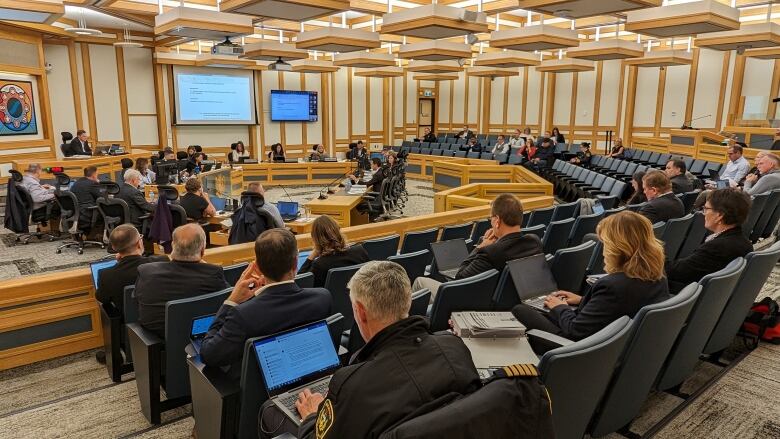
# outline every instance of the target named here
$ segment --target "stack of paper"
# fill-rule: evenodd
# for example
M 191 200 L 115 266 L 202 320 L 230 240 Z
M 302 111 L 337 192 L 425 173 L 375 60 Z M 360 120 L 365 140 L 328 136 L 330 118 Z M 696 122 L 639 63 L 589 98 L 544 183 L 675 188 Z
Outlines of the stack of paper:
M 476 338 L 486 337 L 491 338 L 515 338 L 524 336 L 526 328 L 513 316 L 511 312 L 454 312 L 451 317 L 455 334 L 463 338 L 473 337 Z

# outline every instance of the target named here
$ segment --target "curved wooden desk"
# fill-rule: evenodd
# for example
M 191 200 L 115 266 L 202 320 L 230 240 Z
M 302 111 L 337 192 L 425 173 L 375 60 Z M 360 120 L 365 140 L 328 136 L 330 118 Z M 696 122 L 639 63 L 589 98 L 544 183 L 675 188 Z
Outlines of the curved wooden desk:
M 60 167 L 64 168 L 64 173 L 74 180 L 83 176 L 83 169 L 89 166 L 96 166 L 98 170 L 98 175 L 101 180 L 109 180 L 118 181 L 122 169 L 121 164 L 121 160 L 125 158 L 133 159 L 134 163 L 137 158 L 146 157 L 150 157 L 150 152 L 134 152 L 132 153 L 114 156 L 96 156 L 89 158 L 39 159 L 40 160 L 17 160 L 12 162 L 13 169 L 23 172 L 26 170 L 29 164 L 34 163 L 40 164 L 44 169 L 41 180 L 46 183 L 55 183 L 54 174 L 45 171 L 46 168 Z

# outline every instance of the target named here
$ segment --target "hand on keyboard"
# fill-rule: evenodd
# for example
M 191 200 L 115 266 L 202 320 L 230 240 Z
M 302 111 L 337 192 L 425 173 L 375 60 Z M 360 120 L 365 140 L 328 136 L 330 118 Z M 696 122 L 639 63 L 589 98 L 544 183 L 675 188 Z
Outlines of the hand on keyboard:
M 307 388 L 298 394 L 298 400 L 296 401 L 295 406 L 302 420 L 308 417 L 309 415 L 317 413 L 319 405 L 324 399 L 323 395 L 319 393 L 313 393 Z

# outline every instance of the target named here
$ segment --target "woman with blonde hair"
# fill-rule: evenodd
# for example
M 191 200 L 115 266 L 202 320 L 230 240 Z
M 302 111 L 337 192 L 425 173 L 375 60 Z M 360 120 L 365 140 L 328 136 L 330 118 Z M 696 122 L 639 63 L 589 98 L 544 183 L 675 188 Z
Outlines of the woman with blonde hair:
M 314 276 L 314 287 L 323 287 L 329 270 L 333 268 L 339 268 L 363 263 L 369 261 L 369 257 L 365 249 L 360 245 L 349 246 L 336 221 L 328 215 L 321 215 L 314 220 L 312 224 L 311 237 L 314 248 L 300 269 L 298 273 L 312 272 Z
M 669 291 L 664 272 L 664 251 L 662 243 L 655 237 L 651 224 L 646 217 L 630 211 L 624 211 L 601 220 L 597 228 L 597 234 L 603 245 L 604 264 L 606 275 L 600 278 L 583 296 L 567 291 L 559 291 L 548 296 L 545 301 L 545 307 L 550 311 L 543 314 L 524 304 L 516 306 L 511 312 L 529 329 L 540 329 L 573 340 L 579 340 L 594 334 L 622 316 L 632 317 L 644 306 L 662 301 L 669 297 Z

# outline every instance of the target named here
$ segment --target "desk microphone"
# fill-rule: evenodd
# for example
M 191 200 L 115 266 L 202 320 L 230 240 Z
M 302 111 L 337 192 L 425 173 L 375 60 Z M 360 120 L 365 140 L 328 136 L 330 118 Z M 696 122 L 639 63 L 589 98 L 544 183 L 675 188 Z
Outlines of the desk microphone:
M 294 202 L 292 198 L 288 192 L 287 192 L 285 187 L 281 185 L 278 185 L 278 187 L 282 189 L 290 201 L 290 202 Z
M 684 121 L 683 126 L 682 124 L 681 129 L 685 130 L 686 129 L 692 129 L 694 128 L 687 124 L 689 124 L 693 122 L 694 121 L 713 116 L 710 114 L 704 116 L 693 118 L 687 121 Z
M 326 190 L 328 194 L 332 194 L 335 192 L 330 189 L 333 184 L 339 181 L 356 170 L 349 170 L 332 181 L 320 190 L 319 194 L 318 199 L 323 200 L 328 198 L 324 192 L 326 192 Z

